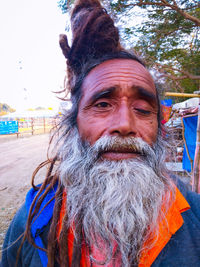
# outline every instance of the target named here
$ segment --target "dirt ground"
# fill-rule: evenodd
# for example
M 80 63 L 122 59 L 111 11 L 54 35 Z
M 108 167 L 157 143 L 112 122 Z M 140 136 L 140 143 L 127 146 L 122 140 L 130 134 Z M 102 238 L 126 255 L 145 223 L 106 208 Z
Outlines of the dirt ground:
M 47 158 L 47 150 L 49 139 L 49 134 L 45 134 L 39 135 L 25 137 L 21 137 L 17 139 L 16 136 L 4 137 L 0 137 L 0 151 L 1 155 L 0 160 L 0 251 L 2 246 L 3 240 L 8 226 L 13 217 L 17 210 L 21 205 L 24 201 L 27 192 L 31 186 L 31 177 L 33 172 L 38 165 Z M 36 180 L 36 184 L 40 183 L 43 179 L 45 174 L 45 167 L 38 175 Z

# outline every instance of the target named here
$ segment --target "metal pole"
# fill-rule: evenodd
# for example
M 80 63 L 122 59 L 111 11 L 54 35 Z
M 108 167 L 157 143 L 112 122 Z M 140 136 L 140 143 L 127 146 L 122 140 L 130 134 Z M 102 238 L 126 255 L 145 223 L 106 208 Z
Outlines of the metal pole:
M 43 121 L 44 133 L 46 132 L 46 128 L 45 117 L 43 117 Z
M 33 136 L 34 130 L 34 120 L 35 119 L 31 118 L 31 124 L 32 134 Z
M 200 159 L 200 100 L 199 98 L 198 113 L 198 120 L 197 124 L 196 139 L 196 147 L 195 152 L 194 163 L 192 179 L 192 191 L 194 191 L 198 193 L 200 193 Z M 195 91 L 194 93 L 199 95 L 200 97 L 200 91 Z
M 182 97 L 199 97 L 200 99 L 200 94 L 195 93 L 191 94 L 187 93 L 178 93 L 170 92 L 166 92 L 165 95 L 166 96 Z

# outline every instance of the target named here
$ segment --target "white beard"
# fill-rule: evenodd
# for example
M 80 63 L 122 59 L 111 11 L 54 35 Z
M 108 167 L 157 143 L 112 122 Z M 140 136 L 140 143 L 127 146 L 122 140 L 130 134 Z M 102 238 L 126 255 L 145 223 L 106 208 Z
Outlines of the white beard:
M 107 247 L 107 254 L 104 263 L 108 263 L 113 258 L 113 241 L 118 244 L 119 253 L 122 261 L 121 266 L 138 266 L 138 261 L 143 243 L 150 236 L 152 232 L 156 233 L 163 198 L 167 191 L 171 190 L 171 182 L 163 175 L 164 165 L 161 155 L 156 155 L 156 148 L 153 149 L 143 141 L 137 138 L 112 138 L 104 137 L 98 140 L 93 147 L 82 144 L 77 130 L 73 128 L 67 137 L 60 151 L 61 163 L 59 169 L 61 180 L 67 191 L 67 212 L 70 226 L 74 221 L 78 223 L 81 217 L 81 222 L 86 242 L 90 246 L 94 245 L 103 250 L 98 240 L 103 240 L 104 248 Z M 101 152 L 110 149 L 116 149 L 120 147 L 127 148 L 140 154 L 137 158 L 119 161 L 114 161 L 102 160 L 100 156 Z M 95 261 L 92 257 L 91 260 Z

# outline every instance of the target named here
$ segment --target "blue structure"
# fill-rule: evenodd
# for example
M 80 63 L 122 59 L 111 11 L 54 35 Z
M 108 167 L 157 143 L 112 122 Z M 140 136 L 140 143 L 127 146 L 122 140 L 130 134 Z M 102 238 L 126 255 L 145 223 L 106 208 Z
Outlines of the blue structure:
M 169 107 L 173 106 L 172 105 L 172 99 L 164 99 L 166 100 L 161 100 L 161 105 Z
M 19 126 L 18 125 L 18 121 L 0 121 L 0 135 L 10 134 L 15 133 L 19 132 L 18 131 Z
M 194 116 L 185 117 L 183 118 L 184 130 L 184 134 L 185 140 L 188 150 L 190 158 L 193 160 L 193 164 L 194 162 L 195 151 L 196 145 L 196 136 L 197 124 L 198 116 L 196 115 Z M 187 171 L 191 172 L 191 164 L 186 151 L 185 145 L 184 143 L 183 160 L 183 169 L 187 170 Z

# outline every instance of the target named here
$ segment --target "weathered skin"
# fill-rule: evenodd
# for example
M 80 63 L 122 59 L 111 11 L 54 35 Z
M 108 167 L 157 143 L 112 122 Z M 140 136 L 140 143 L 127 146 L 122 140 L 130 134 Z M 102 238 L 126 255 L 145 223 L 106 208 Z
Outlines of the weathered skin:
M 151 145 L 156 141 L 158 126 L 157 116 L 158 106 L 156 98 L 156 91 L 153 79 L 145 67 L 136 61 L 125 59 L 113 59 L 102 63 L 91 71 L 85 79 L 82 86 L 83 95 L 79 105 L 78 118 L 77 116 L 78 129 L 82 140 L 87 141 L 91 144 L 93 144 L 101 137 L 106 135 L 110 136 L 117 135 L 123 137 L 140 137 L 149 144 Z M 133 153 L 120 152 L 106 152 L 103 156 L 108 159 L 117 160 L 135 157 Z

